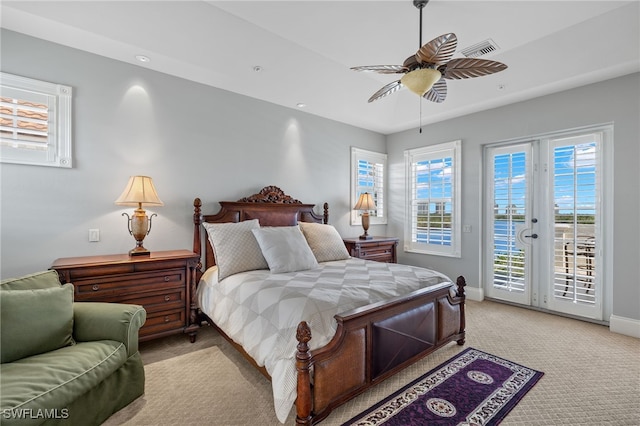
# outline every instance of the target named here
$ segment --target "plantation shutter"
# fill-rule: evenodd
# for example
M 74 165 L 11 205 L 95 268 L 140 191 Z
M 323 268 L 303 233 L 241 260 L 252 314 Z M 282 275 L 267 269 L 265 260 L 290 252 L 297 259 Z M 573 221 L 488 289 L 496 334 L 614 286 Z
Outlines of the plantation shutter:
M 11 74 L 0 72 L 0 162 L 5 163 L 72 168 L 72 88 L 64 85 L 37 80 Z
M 360 194 L 367 192 L 371 194 L 376 205 L 376 209 L 370 212 L 371 224 L 385 224 L 387 220 L 386 215 L 386 168 L 387 156 L 386 154 L 369 151 L 356 148 L 352 148 L 352 203 L 351 207 L 355 206 Z M 352 224 L 360 224 L 360 217 L 357 212 L 352 211 Z
M 600 280 L 598 264 L 600 244 L 598 231 L 601 207 L 600 174 L 601 141 L 603 136 L 599 133 L 590 134 L 551 140 L 554 158 L 553 188 L 555 241 L 554 248 L 554 297 L 582 304 L 595 304 Z
M 493 286 L 509 291 L 524 292 L 526 284 L 525 278 L 525 254 L 517 240 L 517 229 L 526 225 L 525 214 L 529 206 L 527 177 L 530 172 L 528 166 L 530 153 L 528 145 L 517 145 L 495 149 L 499 152 L 493 158 L 493 199 L 494 203 L 493 216 Z
M 405 237 L 405 250 L 413 251 L 453 256 L 460 256 L 459 187 L 459 141 L 451 143 L 405 151 L 405 156 L 407 179 L 407 233 Z
M 2 96 L 0 99 L 0 135 L 2 144 L 16 148 L 43 150 L 47 150 L 49 138 L 49 119 L 50 109 L 47 103 L 43 103 L 35 102 L 15 97 L 10 97 Z
M 379 162 L 372 162 L 362 159 L 358 160 L 358 178 L 357 193 L 358 197 L 362 193 L 366 192 L 371 193 L 376 204 L 376 210 L 370 214 L 373 216 L 379 217 L 383 216 L 384 208 L 384 175 L 383 164 Z

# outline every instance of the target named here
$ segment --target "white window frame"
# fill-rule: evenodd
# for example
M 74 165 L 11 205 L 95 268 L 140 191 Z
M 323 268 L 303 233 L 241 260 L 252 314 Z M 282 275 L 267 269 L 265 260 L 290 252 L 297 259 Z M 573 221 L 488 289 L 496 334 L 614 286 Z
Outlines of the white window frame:
M 377 198 L 374 196 L 376 202 L 377 210 L 370 213 L 370 224 L 374 225 L 387 224 L 387 195 L 386 191 L 387 171 L 387 154 L 351 147 L 351 154 L 351 225 L 361 225 L 361 213 L 352 209 L 357 203 L 360 192 L 358 185 L 359 180 L 358 173 L 359 169 L 358 165 L 361 160 L 375 165 L 378 170 L 382 173 L 382 179 L 378 180 L 379 185 L 374 184 L 373 194 L 378 194 Z
M 48 120 L 47 127 L 47 143 L 22 141 L 18 139 L 4 138 L 0 139 L 0 162 L 5 163 L 72 168 L 72 144 L 71 129 L 72 113 L 71 109 L 72 99 L 72 88 L 64 85 L 46 82 L 1 72 L 0 73 L 0 96 L 8 98 L 29 101 L 47 105 Z M 14 116 L 8 114 L 9 119 Z M 13 129 L 9 125 L 8 130 Z
M 404 250 L 410 252 L 460 258 L 461 254 L 461 152 L 461 140 L 453 141 L 404 151 L 405 163 L 406 191 Z M 417 223 L 412 212 L 417 211 L 416 189 L 417 185 L 413 171 L 415 163 L 430 160 L 437 160 L 451 158 L 451 170 L 449 175 L 451 179 L 451 195 L 449 199 L 451 204 L 451 239 L 450 245 L 432 244 L 425 242 L 419 242 L 414 237 L 417 233 Z

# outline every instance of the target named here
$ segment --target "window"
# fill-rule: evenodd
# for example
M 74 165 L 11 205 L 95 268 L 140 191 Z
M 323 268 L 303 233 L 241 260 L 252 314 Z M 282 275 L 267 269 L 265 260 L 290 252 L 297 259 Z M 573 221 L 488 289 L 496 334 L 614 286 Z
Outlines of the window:
M 0 161 L 6 163 L 68 167 L 72 167 L 71 148 L 71 103 L 72 89 L 67 86 L 40 81 L 0 72 Z
M 447 143 L 404 151 L 407 183 L 405 241 L 405 251 L 455 257 L 461 257 L 460 192 L 460 162 L 461 140 Z
M 386 199 L 385 193 L 386 187 L 385 183 L 386 175 L 387 154 L 379 153 L 356 148 L 352 146 L 351 153 L 352 174 L 351 181 L 351 208 L 356 205 L 358 199 L 360 194 L 366 192 L 371 193 L 376 204 L 376 210 L 370 212 L 370 224 L 387 224 Z M 351 225 L 361 225 L 361 218 L 359 212 L 351 210 Z

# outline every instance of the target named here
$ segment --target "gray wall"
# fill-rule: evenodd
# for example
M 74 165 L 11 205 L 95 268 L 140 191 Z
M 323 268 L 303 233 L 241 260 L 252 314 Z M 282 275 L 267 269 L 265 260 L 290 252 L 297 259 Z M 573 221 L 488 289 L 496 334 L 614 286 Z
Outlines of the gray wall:
M 470 286 L 480 287 L 481 168 L 482 146 L 491 142 L 600 123 L 615 122 L 613 315 L 640 320 L 639 250 L 640 228 L 637 215 L 640 210 L 639 74 L 637 74 L 423 127 L 422 135 L 415 130 L 385 136 L 274 105 L 4 30 L 1 32 L 2 71 L 72 86 L 74 90 L 74 169 L 66 169 L 0 164 L 0 266 L 3 279 L 48 268 L 56 258 L 63 257 L 127 252 L 134 244 L 121 213 L 133 210 L 113 205 L 131 174 L 150 174 L 165 205 L 148 210 L 159 214 L 144 245 L 153 250 L 192 248 L 192 198 L 201 196 L 206 212 L 218 211 L 217 200 L 233 200 L 252 193 L 267 185 L 277 185 L 295 198 L 321 206 L 324 201 L 331 205 L 331 221 L 345 237 L 359 235 L 361 228 L 349 225 L 350 146 L 389 153 L 389 172 L 390 217 L 388 226 L 372 226 L 371 233 L 403 236 L 404 208 L 404 149 L 459 139 L 463 140 L 463 223 L 472 225 L 473 233 L 463 235 L 463 257 L 459 259 L 404 253 L 400 243 L 399 261 L 439 269 L 450 275 L 465 274 Z M 89 228 L 100 228 L 101 242 L 88 243 Z
M 390 168 L 389 194 L 391 194 L 388 233 L 403 236 L 405 183 L 404 178 L 404 150 L 458 139 L 462 139 L 462 223 L 472 225 L 472 232 L 463 234 L 462 259 L 457 259 L 401 252 L 398 257 L 401 262 L 438 269 L 452 276 L 464 274 L 470 286 L 481 287 L 481 235 L 479 231 L 482 226 L 482 149 L 485 144 L 550 132 L 606 123 L 614 123 L 613 266 L 613 285 L 612 314 L 622 317 L 640 319 L 640 290 L 638 265 L 640 257 L 640 199 L 637 192 L 640 182 L 640 74 L 636 73 L 607 81 L 426 126 L 421 135 L 416 129 L 389 136 L 387 140 L 388 163 Z
M 47 269 L 56 258 L 126 252 L 135 246 L 121 212 L 132 212 L 133 208 L 114 205 L 130 175 L 145 174 L 151 176 L 164 206 L 147 209 L 158 214 L 144 246 L 152 250 L 192 249 L 193 198 L 201 197 L 206 214 L 217 212 L 219 200 L 234 200 L 254 193 L 267 185 L 276 185 L 293 197 L 307 203 L 315 203 L 317 212 L 321 213 L 324 201 L 330 204 L 330 221 L 343 235 L 358 236 L 362 228 L 350 225 L 350 146 L 385 152 L 385 137 L 379 134 L 195 83 L 2 29 L 1 38 L 2 72 L 73 86 L 73 153 L 74 167 L 70 169 L 0 164 L 1 206 L 1 276 L 5 278 Z M 89 228 L 100 228 L 101 242 L 88 243 Z M 382 225 L 373 231 L 384 234 Z

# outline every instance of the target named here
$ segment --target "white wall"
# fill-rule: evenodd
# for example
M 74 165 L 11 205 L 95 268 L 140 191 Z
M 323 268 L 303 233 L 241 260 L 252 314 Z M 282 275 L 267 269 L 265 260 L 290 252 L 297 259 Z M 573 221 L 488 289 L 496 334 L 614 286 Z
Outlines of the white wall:
M 472 232 L 462 234 L 462 259 L 457 259 L 400 252 L 398 257 L 401 262 L 438 269 L 452 276 L 464 274 L 470 286 L 479 288 L 481 284 L 480 271 L 481 262 L 482 150 L 484 144 L 597 124 L 614 123 L 613 264 L 613 294 L 612 305 L 613 315 L 640 321 L 640 283 L 638 272 L 640 256 L 640 200 L 637 188 L 640 183 L 640 74 L 636 73 L 607 81 L 438 123 L 423 127 L 422 133 L 412 130 L 390 135 L 387 140 L 388 162 L 390 169 L 390 217 L 388 232 L 402 237 L 404 221 L 404 151 L 411 148 L 462 139 L 462 223 L 472 225 Z
M 379 134 L 181 79 L 8 31 L 1 30 L 2 72 L 73 86 L 73 169 L 66 169 L 6 164 L 0 164 L 1 206 L 1 276 L 5 278 L 47 269 L 56 258 L 100 254 L 124 253 L 136 245 L 121 214 L 134 209 L 113 205 L 131 175 L 146 174 L 152 177 L 164 206 L 148 209 L 158 215 L 144 245 L 151 250 L 192 249 L 192 204 L 195 197 L 202 198 L 205 213 L 216 213 L 220 199 L 233 201 L 256 192 L 266 185 L 275 185 L 304 203 L 316 203 L 319 214 L 325 201 L 330 204 L 330 221 L 345 236 L 358 236 L 362 228 L 349 225 L 350 197 L 350 146 L 385 152 L 385 137 Z M 88 243 L 89 228 L 100 228 L 101 242 Z M 384 234 L 384 226 L 376 232 Z

